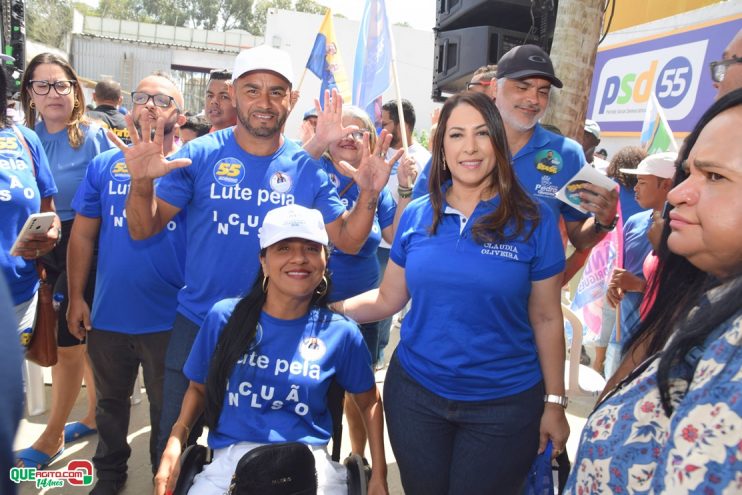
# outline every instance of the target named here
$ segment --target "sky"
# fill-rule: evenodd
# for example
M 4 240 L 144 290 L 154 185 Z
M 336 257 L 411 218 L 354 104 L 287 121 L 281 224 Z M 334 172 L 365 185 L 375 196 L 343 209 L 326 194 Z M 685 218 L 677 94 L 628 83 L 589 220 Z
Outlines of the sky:
M 435 24 L 436 0 L 385 0 L 388 15 L 392 24 L 406 22 L 412 27 L 423 30 L 429 30 L 433 28 Z M 317 0 L 317 3 L 328 7 L 332 9 L 334 13 L 339 13 L 352 20 L 360 20 L 363 14 L 363 9 L 365 5 L 365 0 Z

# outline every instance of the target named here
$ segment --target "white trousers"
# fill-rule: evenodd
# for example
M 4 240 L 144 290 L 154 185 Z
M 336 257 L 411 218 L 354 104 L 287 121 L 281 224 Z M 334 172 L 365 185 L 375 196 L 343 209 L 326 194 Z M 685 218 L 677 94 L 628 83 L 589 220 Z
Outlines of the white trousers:
M 188 495 L 222 495 L 227 493 L 233 474 L 240 459 L 249 451 L 264 444 L 248 442 L 242 442 L 214 451 L 213 460 L 195 478 Z M 332 460 L 326 450 L 326 446 L 309 446 L 314 455 L 318 481 L 318 495 L 347 495 L 347 471 L 344 466 Z

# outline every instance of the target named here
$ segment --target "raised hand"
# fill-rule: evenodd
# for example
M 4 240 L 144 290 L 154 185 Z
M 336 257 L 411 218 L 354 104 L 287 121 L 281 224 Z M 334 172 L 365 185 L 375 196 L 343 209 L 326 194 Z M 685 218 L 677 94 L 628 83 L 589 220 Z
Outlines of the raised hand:
M 414 158 L 406 154 L 404 154 L 400 160 L 397 170 L 398 185 L 402 187 L 412 187 L 414 184 L 418 173 L 418 169 L 416 161 Z
M 151 180 L 164 176 L 172 170 L 190 165 L 191 160 L 184 158 L 167 161 L 163 149 L 165 118 L 157 117 L 156 126 L 153 133 L 150 119 L 141 119 L 141 135 L 135 126 L 132 116 L 127 114 L 126 119 L 132 145 L 128 146 L 115 135 L 110 129 L 107 133 L 108 137 L 124 154 L 126 165 L 132 181 Z
M 336 89 L 332 89 L 332 92 L 326 90 L 324 96 L 324 109 L 320 104 L 319 99 L 315 98 L 314 102 L 317 113 L 317 124 L 315 132 L 315 139 L 324 146 L 325 149 L 332 143 L 342 139 L 354 131 L 358 130 L 358 127 L 353 125 L 345 127 L 342 124 L 343 110 L 342 112 L 343 100 L 341 95 Z
M 352 176 L 361 191 L 371 191 L 378 192 L 387 184 L 392 166 L 403 154 L 405 150 L 399 149 L 388 161 L 384 158 L 390 145 L 393 136 L 384 129 L 382 132 L 373 151 L 369 151 L 369 133 L 364 131 L 362 147 L 363 152 L 359 166 L 357 169 L 353 167 L 345 161 L 341 161 L 337 164 L 346 171 L 348 175 Z

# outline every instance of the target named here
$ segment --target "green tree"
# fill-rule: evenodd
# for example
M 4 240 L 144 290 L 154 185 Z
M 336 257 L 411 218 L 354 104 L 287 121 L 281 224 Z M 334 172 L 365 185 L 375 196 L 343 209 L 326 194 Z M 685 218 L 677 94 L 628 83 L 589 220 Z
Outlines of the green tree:
M 50 46 L 59 47 L 64 47 L 67 35 L 72 30 L 72 7 L 69 0 L 28 0 L 26 7 L 26 34 L 28 38 Z
M 258 0 L 253 11 L 253 15 L 248 30 L 253 34 L 260 36 L 264 35 L 267 22 L 267 11 L 272 8 L 317 14 L 325 14 L 326 7 L 319 5 L 315 0 Z

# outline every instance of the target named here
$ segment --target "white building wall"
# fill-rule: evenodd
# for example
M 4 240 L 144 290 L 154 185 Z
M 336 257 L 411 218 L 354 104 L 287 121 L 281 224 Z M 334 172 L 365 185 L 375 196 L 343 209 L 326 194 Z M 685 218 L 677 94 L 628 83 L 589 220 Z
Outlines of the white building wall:
M 415 108 L 417 121 L 415 131 L 429 130 L 431 122 L 431 112 L 441 105 L 432 101 L 431 97 L 433 69 L 433 32 L 398 26 L 392 26 L 397 54 L 397 64 L 402 98 L 408 99 Z M 265 35 L 265 43 L 287 51 L 291 56 L 297 85 L 302 74 L 324 16 L 318 15 L 271 9 L 268 14 Z M 335 17 L 333 21 L 339 48 L 351 86 L 357 40 L 360 22 Z M 308 71 L 300 88 L 301 96 L 295 111 L 290 115 L 286 127 L 286 135 L 291 138 L 298 138 L 298 132 L 304 112 L 313 106 L 313 99 L 319 96 L 320 80 Z M 396 98 L 394 87 L 390 86 L 383 96 L 384 102 Z

